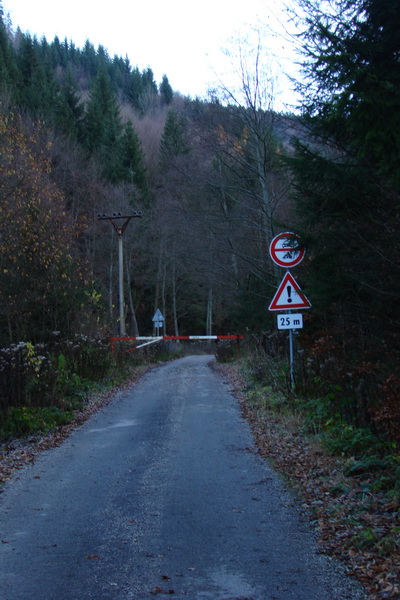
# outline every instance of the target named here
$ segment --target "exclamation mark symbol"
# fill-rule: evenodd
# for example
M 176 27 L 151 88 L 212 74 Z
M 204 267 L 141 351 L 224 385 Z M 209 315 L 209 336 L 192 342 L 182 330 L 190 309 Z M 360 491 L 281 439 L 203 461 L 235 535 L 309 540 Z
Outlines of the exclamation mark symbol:
M 292 302 L 291 294 L 292 288 L 289 284 L 287 287 L 287 302 L 290 303 Z

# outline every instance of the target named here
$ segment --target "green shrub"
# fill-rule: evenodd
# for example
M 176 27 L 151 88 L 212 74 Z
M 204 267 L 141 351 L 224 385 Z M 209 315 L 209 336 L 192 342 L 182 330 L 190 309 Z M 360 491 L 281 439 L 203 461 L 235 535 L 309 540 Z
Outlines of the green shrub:
M 76 335 L 71 339 L 66 340 L 60 338 L 59 332 L 54 332 L 48 343 L 34 345 L 29 342 L 20 342 L 7 348 L 0 348 L 0 431 L 1 437 L 28 435 L 32 433 L 44 433 L 69 420 L 71 416 L 71 411 L 81 408 L 91 390 L 96 386 L 110 386 L 128 380 L 136 366 L 163 361 L 171 358 L 171 348 L 163 343 L 155 344 L 140 350 L 130 351 L 132 343 L 128 346 L 121 344 L 117 345 L 113 354 L 108 340 L 91 338 L 83 335 Z M 182 347 L 177 345 L 173 350 L 175 357 Z
M 47 433 L 54 429 L 58 426 L 69 423 L 73 417 L 73 413 L 69 411 L 65 412 L 56 407 L 37 407 L 33 408 L 21 407 L 13 407 L 9 409 L 3 428 L 3 435 L 5 439 L 12 437 L 21 437 L 29 435 Z
M 275 390 L 270 386 L 266 386 L 256 385 L 245 394 L 250 405 L 254 408 L 264 411 L 272 410 L 273 411 L 280 411 L 288 406 L 288 397 L 281 392 Z
M 324 446 L 332 453 L 337 455 L 354 456 L 363 456 L 372 452 L 381 445 L 380 441 L 368 428 L 357 428 L 345 423 L 340 418 L 337 421 L 327 422 L 326 427 L 326 431 L 322 433 L 321 440 Z

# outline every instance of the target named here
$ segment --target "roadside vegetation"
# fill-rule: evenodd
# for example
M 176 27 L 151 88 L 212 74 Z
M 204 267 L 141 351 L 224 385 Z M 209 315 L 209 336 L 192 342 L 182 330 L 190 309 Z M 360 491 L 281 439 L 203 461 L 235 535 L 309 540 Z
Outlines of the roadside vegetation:
M 129 351 L 129 345 L 123 348 L 117 347 L 112 354 L 109 339 L 100 340 L 78 335 L 69 340 L 60 339 L 56 331 L 52 341 L 46 344 L 20 343 L 0 350 L 0 373 L 2 385 L 0 389 L 0 441 L 5 442 L 17 438 L 29 438 L 35 442 L 39 436 L 53 432 L 62 426 L 74 421 L 77 414 L 115 388 L 133 379 L 147 368 L 162 361 L 179 356 L 180 348 L 167 348 L 163 343 L 138 351 Z
M 285 351 L 286 335 L 282 334 L 273 341 L 274 353 L 270 354 L 272 340 L 262 343 L 260 337 L 246 340 L 242 361 L 238 363 L 229 347 L 217 350 L 218 368 L 226 377 L 239 397 L 244 415 L 250 422 L 260 454 L 270 462 L 294 491 L 318 535 L 320 551 L 336 557 L 346 562 L 349 574 L 362 581 L 373 600 L 385 598 L 400 598 L 400 457 L 398 445 L 379 432 L 372 422 L 360 424 L 355 421 L 344 391 L 340 386 L 324 387 L 317 374 L 313 375 L 309 364 L 304 375 L 304 365 L 298 365 L 296 376 L 299 383 L 292 387 L 289 380 L 288 363 Z

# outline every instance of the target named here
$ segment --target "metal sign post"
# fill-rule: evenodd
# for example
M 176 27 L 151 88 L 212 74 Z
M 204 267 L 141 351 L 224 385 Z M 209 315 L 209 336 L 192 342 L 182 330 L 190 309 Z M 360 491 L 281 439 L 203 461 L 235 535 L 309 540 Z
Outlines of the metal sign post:
M 295 382 L 294 371 L 294 350 L 293 333 L 293 329 L 289 329 L 289 362 L 290 380 L 293 387 Z
M 119 324 L 120 334 L 122 337 L 126 336 L 125 322 L 124 299 L 123 272 L 123 241 L 122 236 L 127 226 L 132 218 L 139 218 L 143 215 L 139 211 L 135 211 L 133 215 L 124 216 L 120 213 L 113 213 L 113 215 L 99 214 L 98 216 L 98 220 L 109 220 L 112 224 L 118 236 L 119 273 Z

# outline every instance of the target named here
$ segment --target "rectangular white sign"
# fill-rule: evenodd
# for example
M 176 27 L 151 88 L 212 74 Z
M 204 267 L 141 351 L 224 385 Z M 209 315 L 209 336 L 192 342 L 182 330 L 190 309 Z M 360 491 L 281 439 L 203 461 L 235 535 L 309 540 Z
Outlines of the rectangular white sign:
M 278 329 L 295 329 L 303 327 L 303 316 L 300 312 L 299 314 L 281 314 L 277 315 L 277 319 Z

